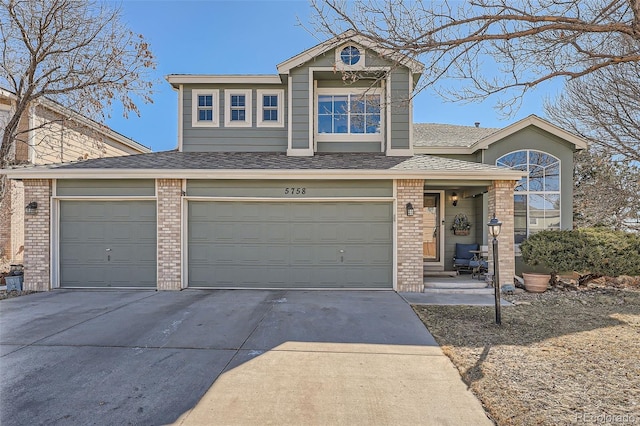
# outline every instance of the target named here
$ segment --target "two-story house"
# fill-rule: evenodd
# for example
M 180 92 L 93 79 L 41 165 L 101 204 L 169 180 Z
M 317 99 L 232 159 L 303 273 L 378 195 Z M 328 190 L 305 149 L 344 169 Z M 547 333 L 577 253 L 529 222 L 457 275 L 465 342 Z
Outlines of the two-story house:
M 279 63 L 275 75 L 171 75 L 166 78 L 177 93 L 179 117 L 178 150 L 8 171 L 9 177 L 23 179 L 27 202 L 38 201 L 37 214 L 26 217 L 25 286 L 39 290 L 61 287 L 151 287 L 164 290 L 190 288 L 359 288 L 422 292 L 425 263 L 433 269 L 450 270 L 455 242 L 487 242 L 486 223 L 494 214 L 502 221 L 500 275 L 503 282 L 511 284 L 515 271 L 515 241 L 539 229 L 571 227 L 573 151 L 587 147 L 583 140 L 534 116 L 502 129 L 413 123 L 411 96 L 424 66 L 411 58 L 390 55 L 366 39 L 346 33 Z M 468 236 L 456 236 L 448 229 L 457 213 L 465 213 L 473 223 Z
M 11 148 L 10 156 L 16 163 L 24 165 L 43 165 L 95 158 L 144 153 L 152 151 L 135 141 L 47 99 L 41 99 L 30 106 L 20 120 L 17 139 Z M 9 187 L 0 203 L 0 255 L 15 263 L 22 263 L 24 244 L 23 230 L 25 208 L 24 195 L 24 188 L 19 180 L 10 181 Z M 16 97 L 9 91 L 0 88 L 0 138 L 4 132 L 4 127 L 15 107 Z

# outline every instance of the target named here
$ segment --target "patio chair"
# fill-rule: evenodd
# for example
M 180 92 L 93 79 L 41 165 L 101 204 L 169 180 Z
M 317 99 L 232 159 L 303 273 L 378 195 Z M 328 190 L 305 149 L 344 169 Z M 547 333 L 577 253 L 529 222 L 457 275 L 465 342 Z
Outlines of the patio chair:
M 468 271 L 472 271 L 474 267 L 470 265 L 472 259 L 477 258 L 476 253 L 472 253 L 471 251 L 479 251 L 480 245 L 478 244 L 466 244 L 456 243 L 454 256 L 453 261 L 453 267 L 458 273 L 463 270 Z

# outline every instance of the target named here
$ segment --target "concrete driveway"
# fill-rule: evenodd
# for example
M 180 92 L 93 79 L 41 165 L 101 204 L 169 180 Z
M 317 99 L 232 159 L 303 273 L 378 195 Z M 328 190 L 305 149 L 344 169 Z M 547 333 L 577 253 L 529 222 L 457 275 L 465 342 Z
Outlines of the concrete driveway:
M 443 424 L 491 424 L 478 402 L 460 380 L 459 375 L 406 302 L 393 291 L 209 291 L 187 290 L 179 292 L 130 291 L 67 291 L 61 290 L 0 301 L 0 425 L 132 424 L 149 425 L 170 424 L 323 424 Z

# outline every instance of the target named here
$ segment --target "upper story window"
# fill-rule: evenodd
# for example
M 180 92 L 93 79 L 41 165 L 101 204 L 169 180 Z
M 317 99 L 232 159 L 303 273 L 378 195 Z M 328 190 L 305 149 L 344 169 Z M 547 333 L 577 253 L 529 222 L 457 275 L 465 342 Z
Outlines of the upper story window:
M 252 123 L 252 90 L 243 90 L 233 89 L 231 90 L 225 90 L 225 127 L 250 127 Z
M 343 48 L 340 54 L 340 58 L 343 63 L 350 66 L 354 65 L 358 63 L 360 59 L 360 52 L 358 48 L 354 46 L 348 46 Z
M 520 180 L 516 185 L 514 199 L 515 244 L 519 244 L 530 234 L 544 230 L 561 229 L 560 182 L 560 160 L 554 156 L 544 152 L 533 150 L 522 150 L 506 154 L 497 160 L 497 165 L 527 172 L 528 176 Z
M 257 90 L 257 127 L 283 127 L 284 125 L 283 106 L 284 90 Z
M 354 93 L 339 93 L 337 89 L 319 89 L 317 100 L 317 134 L 320 139 L 328 139 L 332 135 L 352 135 L 349 139 L 360 137 L 369 140 L 379 140 L 381 136 L 381 94 L 371 90 Z
M 364 69 L 365 65 L 365 50 L 362 48 L 349 43 L 338 47 L 335 51 L 335 60 L 334 64 L 336 69 L 341 70 L 357 70 Z
M 192 90 L 192 127 L 218 127 L 218 110 L 219 94 L 218 90 Z

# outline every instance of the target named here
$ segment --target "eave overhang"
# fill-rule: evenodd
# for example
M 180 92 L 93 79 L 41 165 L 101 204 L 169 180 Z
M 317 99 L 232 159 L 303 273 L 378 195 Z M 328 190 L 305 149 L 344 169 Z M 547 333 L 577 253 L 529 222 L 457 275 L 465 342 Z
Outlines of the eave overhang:
M 396 169 L 384 170 L 353 170 L 337 169 L 291 170 L 235 169 L 216 170 L 208 169 L 65 169 L 45 168 L 1 169 L 0 174 L 5 174 L 12 179 L 186 179 L 273 179 L 277 180 L 294 179 L 326 180 L 381 179 L 423 179 L 458 180 L 462 179 L 471 181 L 480 180 L 520 180 L 526 173 L 509 169 L 504 169 L 487 171 L 469 170 L 401 170 Z

